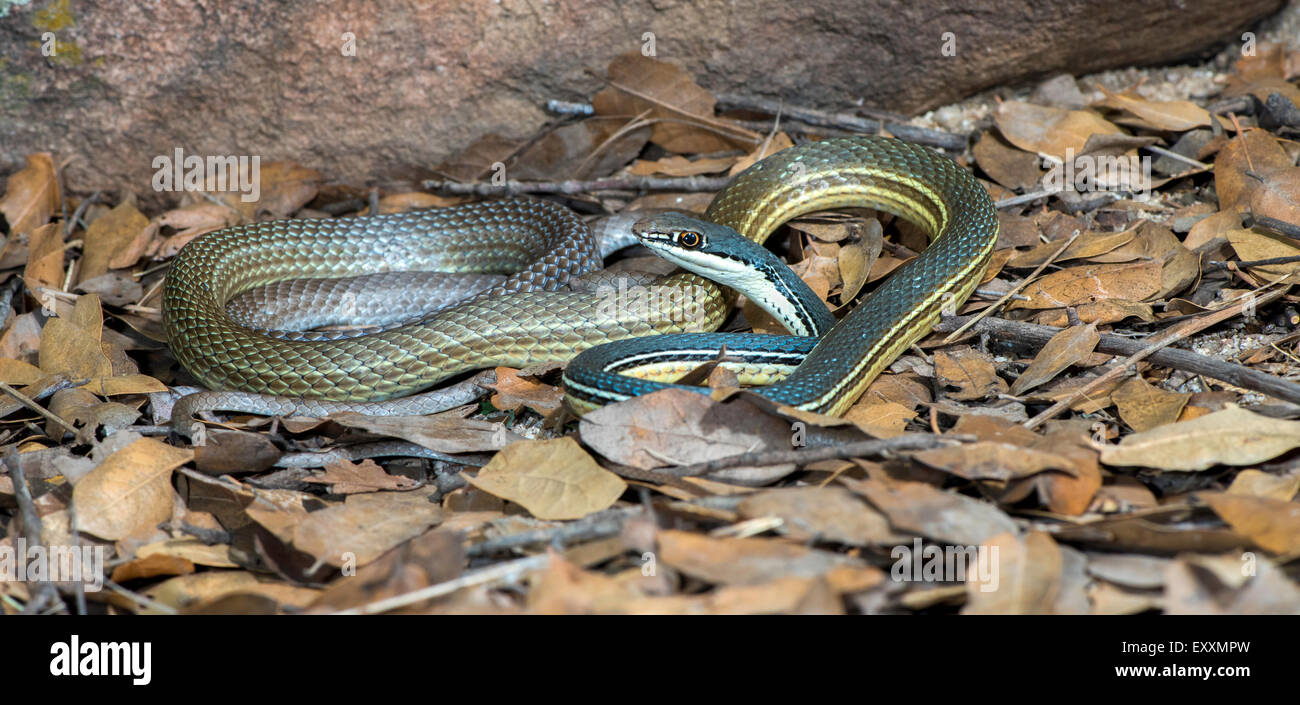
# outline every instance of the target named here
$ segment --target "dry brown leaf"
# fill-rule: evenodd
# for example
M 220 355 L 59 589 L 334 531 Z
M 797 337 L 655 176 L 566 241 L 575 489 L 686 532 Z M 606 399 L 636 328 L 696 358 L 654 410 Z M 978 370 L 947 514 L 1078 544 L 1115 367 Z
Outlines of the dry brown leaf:
M 649 176 L 659 174 L 673 177 L 692 176 L 704 174 L 714 174 L 728 170 L 735 162 L 735 158 L 727 157 L 700 158 L 691 160 L 679 155 L 674 155 L 655 161 L 639 160 L 631 164 L 626 170 L 628 174 Z
M 1121 419 L 1136 431 L 1140 432 L 1176 422 L 1192 394 L 1171 392 L 1151 385 L 1140 377 L 1134 377 L 1118 387 L 1111 394 L 1111 399 L 1116 405 Z
M 379 210 L 380 214 L 386 214 L 433 208 L 447 207 L 461 203 L 463 199 L 422 192 L 403 192 L 405 193 L 390 194 L 381 198 L 379 202 Z
M 940 490 L 926 483 L 914 482 L 892 482 L 888 484 L 873 480 L 861 481 L 842 476 L 838 479 L 856 493 L 863 496 L 888 517 L 893 528 L 901 532 L 913 532 L 933 540 L 965 545 L 976 545 L 995 535 L 1016 530 L 1015 523 L 1004 513 L 990 504 L 953 493 Z
M 499 366 L 496 370 L 496 382 L 490 386 L 498 392 L 490 400 L 495 408 L 505 411 L 516 411 L 525 405 L 544 417 L 557 409 L 563 404 L 564 391 L 557 387 L 545 384 L 519 374 L 519 370 Z
M 893 545 L 907 541 L 909 537 L 892 532 L 886 518 L 842 488 L 832 487 L 802 487 L 767 490 L 748 496 L 741 501 L 736 510 L 741 516 L 748 519 L 771 516 L 780 517 L 784 522 L 778 531 L 792 539 L 799 541 L 823 540 L 832 541 L 854 546 Z
M 746 156 L 740 158 L 730 169 L 729 175 L 733 176 L 745 170 L 761 159 L 783 150 L 794 146 L 792 140 L 783 132 L 777 132 L 769 138 L 766 138 Z
M 1300 491 L 1300 473 L 1293 472 L 1282 475 L 1278 475 L 1252 469 L 1246 469 L 1237 474 L 1232 483 L 1226 491 L 1229 495 L 1240 495 L 1265 498 L 1288 502 L 1295 498 L 1297 491 Z
M 578 444 L 571 436 L 548 440 L 523 440 L 510 445 L 497 454 L 473 477 L 467 477 L 468 481 L 480 490 L 522 506 L 537 518 L 551 520 L 575 519 L 609 508 L 626 490 L 626 483 L 616 475 L 599 466 Z
M 1249 538 L 1262 548 L 1273 553 L 1288 556 L 1300 553 L 1300 503 L 1264 497 L 1212 492 L 1199 492 L 1196 497 L 1208 505 L 1237 532 Z
M 266 597 L 281 605 L 298 608 L 306 607 L 318 596 L 319 590 L 295 586 L 258 576 L 246 571 L 210 571 L 176 577 L 149 588 L 145 592 L 153 601 L 163 606 L 175 609 L 186 609 L 214 602 L 226 597 L 247 593 Z M 155 607 L 148 607 L 140 610 L 140 614 L 155 614 L 163 611 Z
M 972 148 L 973 155 L 980 168 L 998 183 L 1009 189 L 1029 191 L 1040 189 L 1043 174 L 1037 155 L 1014 147 L 1005 141 L 993 129 L 984 133 Z
M 1049 381 L 1066 368 L 1083 360 L 1092 354 L 1101 338 L 1094 323 L 1066 328 L 1055 334 L 1042 348 L 1031 363 L 1020 375 L 1010 387 L 1010 394 L 1020 396 L 1026 391 Z
M 1100 104 L 1119 110 L 1126 111 L 1140 118 L 1142 126 L 1157 130 L 1181 132 L 1211 124 L 1211 117 L 1208 111 L 1192 102 L 1184 100 L 1168 101 L 1157 101 L 1145 99 L 1130 91 L 1119 93 L 1110 92 L 1101 87 L 1106 99 Z
M 315 198 L 319 185 L 323 179 L 321 172 L 289 161 L 274 161 L 260 165 L 259 197 L 253 201 L 243 201 L 243 194 L 236 192 L 224 192 L 221 197 L 239 211 L 245 221 L 252 222 L 262 215 L 280 219 L 287 218 Z
M 681 154 L 698 154 L 724 151 L 739 146 L 750 148 L 760 140 L 757 134 L 737 127 L 726 129 L 726 134 L 737 137 L 732 141 L 719 134 L 717 129 L 704 129 L 698 124 L 716 124 L 722 122 L 713 117 L 716 100 L 709 92 L 698 86 L 688 73 L 675 65 L 644 56 L 638 51 L 631 51 L 617 57 L 610 63 L 608 73 L 613 84 L 593 96 L 592 103 L 597 115 L 633 118 L 649 110 L 648 118 L 661 120 L 653 125 L 651 140 L 669 152 Z M 635 91 L 638 95 L 622 90 L 619 86 Z
M 969 348 L 960 348 L 949 351 L 937 351 L 934 356 L 935 373 L 944 384 L 955 387 L 959 390 L 948 394 L 951 398 L 964 401 L 984 398 L 1008 392 L 1008 384 L 996 374 L 996 367 L 984 354 Z
M 584 443 L 611 460 L 643 469 L 705 461 L 746 452 L 789 448 L 791 429 L 787 422 L 763 413 L 742 399 L 722 404 L 690 390 L 667 389 L 601 408 L 583 416 L 580 422 L 580 433 Z
M 1012 145 L 1033 153 L 1044 153 L 1064 162 L 1069 157 L 1083 154 L 1089 138 L 1096 134 L 1123 134 L 1120 129 L 1090 110 L 1067 110 L 1046 107 L 1015 101 L 1005 101 L 999 105 L 994 114 L 995 121 L 1002 134 Z
M 173 508 L 170 472 L 194 458 L 192 451 L 171 446 L 149 438 L 140 438 L 110 455 L 75 485 L 72 499 L 77 508 L 79 529 L 104 539 L 115 540 L 126 536 L 138 527 L 156 524 L 170 518 Z
M 869 236 L 862 241 L 847 243 L 841 246 L 838 256 L 838 264 L 843 285 L 841 301 L 850 301 L 856 297 L 866 283 L 871 267 L 879 256 L 883 245 L 881 227 L 878 222 L 873 220 L 875 238 Z
M 1136 229 L 1117 233 L 1084 232 L 1053 261 L 1062 262 L 1077 259 L 1094 258 L 1102 254 L 1110 252 L 1132 241 L 1136 233 Z M 1039 244 L 1030 250 L 1012 253 L 1005 266 L 1021 268 L 1037 267 L 1052 257 L 1060 248 L 1063 243 L 1056 241 Z M 1135 255 L 1126 259 L 1136 259 Z
M 889 401 L 867 398 L 864 394 L 863 398 L 842 416 L 867 434 L 880 438 L 892 438 L 903 434 L 908 423 L 916 417 L 916 412 L 907 406 Z
M 324 475 L 305 477 L 305 482 L 331 485 L 331 493 L 344 495 L 385 490 L 409 490 L 419 486 L 418 482 L 410 478 L 398 475 L 390 475 L 372 459 L 367 459 L 358 464 L 344 460 L 324 465 Z
M 1263 462 L 1300 446 L 1300 422 L 1274 419 L 1230 405 L 1224 409 L 1189 421 L 1166 425 L 1125 437 L 1119 445 L 1106 447 L 1100 458 L 1106 465 L 1151 467 L 1165 470 L 1200 471 L 1221 464 L 1242 466 Z
M 136 551 L 136 558 L 141 559 L 157 556 L 165 556 L 187 560 L 193 564 L 224 568 L 234 568 L 239 566 L 230 558 L 230 546 L 223 544 L 208 545 L 193 537 L 184 537 L 180 538 L 172 538 L 145 545 Z
M 1295 241 L 1281 235 L 1242 229 L 1235 229 L 1223 233 L 1242 262 L 1283 257 L 1294 257 L 1300 254 L 1300 247 L 1296 246 Z M 1300 263 L 1294 263 L 1254 266 L 1246 269 L 1251 272 L 1263 276 L 1266 280 L 1275 281 L 1295 272 L 1300 267 Z
M 1262 130 L 1250 130 L 1231 140 L 1220 152 L 1215 161 L 1215 186 L 1221 211 L 1234 212 L 1248 208 L 1255 191 L 1262 186 L 1257 176 L 1262 171 L 1290 168 L 1293 163 L 1275 137 Z
M 113 568 L 110 579 L 119 583 L 134 580 L 162 576 L 188 575 L 194 573 L 196 569 L 195 563 L 185 558 L 158 553 L 143 557 L 138 557 L 118 565 Z
M 1143 261 L 1130 263 L 1077 266 L 1049 274 L 1026 286 L 1021 292 L 1029 300 L 1017 300 L 1008 305 L 1008 309 L 1051 309 L 1082 305 L 1109 299 L 1122 299 L 1134 301 L 1146 300 L 1160 291 L 1162 266 L 1159 261 Z
M 966 580 L 967 602 L 962 614 L 1052 614 L 1062 583 L 1063 558 L 1061 550 L 1051 536 L 1038 530 L 1019 537 L 1012 533 L 1004 533 L 990 538 L 980 547 L 992 554 L 993 549 L 997 550 L 995 577 L 982 580 Z
M 914 459 L 931 467 L 971 480 L 989 480 L 1006 481 L 1030 476 L 1049 471 L 1057 471 L 1072 475 L 1076 474 L 1074 460 L 1045 450 L 1037 450 L 1007 443 L 981 441 L 975 443 L 937 448 L 916 453 Z
M 35 228 L 31 233 L 29 240 L 28 260 L 23 276 L 28 287 L 40 300 L 41 304 L 47 308 L 53 309 L 55 300 L 43 293 L 41 289 L 61 291 L 63 286 L 65 253 L 63 231 L 59 224 L 52 223 Z
M 713 538 L 690 532 L 668 530 L 658 532 L 658 559 L 690 576 L 710 583 L 726 585 L 751 585 L 787 577 L 820 577 L 839 567 L 862 565 L 857 559 L 782 540 L 762 538 Z
M 349 495 L 345 502 L 309 513 L 292 524 L 292 545 L 333 566 L 366 565 L 397 545 L 419 535 L 442 520 L 443 512 L 437 503 L 430 501 L 437 493 L 437 488 L 426 487 L 406 492 L 384 492 Z
M 77 277 L 78 282 L 84 282 L 108 272 L 110 266 L 110 260 L 120 254 L 134 243 L 139 235 L 149 226 L 149 219 L 140 212 L 131 200 L 126 200 L 90 224 L 84 237 L 83 254 Z
M 61 196 L 56 170 L 51 153 L 34 153 L 26 156 L 26 166 L 8 178 L 6 192 L 0 200 L 0 211 L 8 222 L 11 233 L 18 234 L 28 233 L 47 223 L 52 215 L 60 208 Z
M 104 352 L 100 342 L 102 321 L 87 320 L 88 313 L 80 317 L 75 313 L 79 311 L 99 310 L 99 301 L 96 295 L 87 295 L 79 298 L 73 316 L 49 319 L 43 330 L 38 360 L 40 368 L 48 374 L 62 374 L 73 380 L 94 379 L 112 376 L 112 363 Z M 82 322 L 90 323 L 83 327 Z

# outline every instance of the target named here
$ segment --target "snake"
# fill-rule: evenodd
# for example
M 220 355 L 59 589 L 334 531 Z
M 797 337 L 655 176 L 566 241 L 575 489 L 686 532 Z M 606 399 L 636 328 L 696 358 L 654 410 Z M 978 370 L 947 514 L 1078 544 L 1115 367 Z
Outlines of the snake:
M 163 293 L 163 324 L 173 354 L 188 372 L 209 388 L 254 393 L 269 399 L 324 400 L 336 409 L 361 408 L 391 399 L 402 413 L 428 413 L 419 402 L 400 407 L 400 401 L 458 374 L 496 366 L 522 367 L 548 361 L 566 361 L 588 349 L 603 347 L 565 374 L 567 401 L 579 413 L 657 388 L 662 383 L 621 374 L 626 357 L 652 353 L 670 367 L 688 359 L 671 349 L 751 354 L 773 383 L 757 390 L 767 398 L 805 410 L 841 415 L 884 368 L 933 327 L 944 310 L 961 305 L 976 287 L 990 259 L 999 226 L 991 198 L 971 173 L 944 155 L 892 138 L 857 136 L 806 143 L 772 154 L 739 173 L 712 200 L 701 221 L 716 232 L 729 231 L 758 246 L 785 221 L 813 212 L 846 207 L 875 208 L 913 222 L 931 237 L 930 246 L 900 267 L 841 320 L 810 335 L 731 337 L 715 334 L 733 307 L 735 292 L 689 270 L 667 275 L 642 288 L 638 307 L 610 306 L 606 298 L 564 290 L 569 283 L 601 267 L 598 247 L 582 220 L 567 208 L 544 200 L 517 198 L 395 214 L 340 219 L 269 221 L 219 230 L 194 239 L 174 258 Z M 346 337 L 294 335 L 258 329 L 234 319 L 225 306 L 240 294 L 285 280 L 338 278 L 431 268 L 452 272 L 489 272 L 507 275 L 502 282 L 461 304 L 365 334 Z M 678 244 L 687 233 L 708 241 L 709 232 L 693 225 L 672 230 Z

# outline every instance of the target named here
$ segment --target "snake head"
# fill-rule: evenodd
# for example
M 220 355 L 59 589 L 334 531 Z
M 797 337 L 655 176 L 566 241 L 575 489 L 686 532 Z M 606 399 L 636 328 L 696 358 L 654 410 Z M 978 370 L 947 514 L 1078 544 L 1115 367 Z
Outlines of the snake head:
M 822 335 L 833 325 L 835 320 L 817 295 L 773 253 L 729 227 L 679 213 L 667 212 L 648 217 L 634 224 L 631 230 L 643 245 L 665 259 L 691 272 L 743 293 L 752 301 L 769 312 L 796 335 Z
M 731 228 L 680 213 L 664 212 L 642 219 L 633 225 L 632 231 L 641 243 L 662 257 L 690 271 L 721 282 L 727 272 L 740 271 L 744 262 L 761 258 L 766 251 Z

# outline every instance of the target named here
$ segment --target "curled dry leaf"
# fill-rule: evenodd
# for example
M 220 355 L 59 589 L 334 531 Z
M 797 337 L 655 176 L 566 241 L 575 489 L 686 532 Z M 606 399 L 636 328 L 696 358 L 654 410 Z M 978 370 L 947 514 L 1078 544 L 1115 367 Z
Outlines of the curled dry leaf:
M 746 519 L 771 516 L 780 517 L 784 522 L 778 530 L 784 535 L 798 541 L 827 540 L 856 546 L 893 545 L 906 541 L 909 537 L 893 533 L 886 518 L 843 488 L 833 487 L 801 487 L 767 490 L 745 497 L 737 507 L 737 512 Z
M 1123 299 L 1133 301 L 1145 300 L 1160 292 L 1162 265 L 1158 260 L 1127 263 L 1078 266 L 1048 274 L 1027 286 L 1020 292 L 1029 299 L 1010 302 L 1007 309 L 1051 309 L 1082 305 L 1109 299 Z
M 694 578 L 710 583 L 726 585 L 753 585 L 784 577 L 820 577 L 839 567 L 865 567 L 858 559 L 782 540 L 763 538 L 715 538 L 684 531 L 667 530 L 657 533 L 659 560 Z
M 1139 376 L 1126 381 L 1111 393 L 1111 399 L 1116 405 L 1121 419 L 1137 432 L 1146 431 L 1157 427 L 1176 422 L 1192 394 L 1171 392 L 1149 384 Z
M 53 309 L 53 297 L 47 298 L 42 289 L 61 291 L 64 279 L 65 246 L 62 227 L 55 222 L 34 228 L 29 237 L 28 259 L 23 276 L 28 287 L 40 299 L 43 306 Z
M 292 525 L 292 545 L 333 566 L 340 567 L 346 564 L 366 565 L 394 547 L 425 532 L 429 528 L 441 522 L 443 514 L 441 507 L 431 500 L 436 494 L 436 488 L 427 487 L 405 492 L 384 492 L 349 495 L 345 502 L 309 513 Z
M 1190 101 L 1183 100 L 1167 101 L 1156 101 L 1143 98 L 1131 91 L 1120 93 L 1111 92 L 1101 88 L 1106 97 L 1102 105 L 1130 113 L 1141 120 L 1136 122 L 1141 126 L 1156 130 L 1181 132 L 1211 124 L 1211 115 L 1207 110 Z
M 994 114 L 994 120 L 1003 136 L 1013 145 L 1029 152 L 1047 154 L 1063 162 L 1067 157 L 1082 154 L 1090 137 L 1096 134 L 1123 134 L 1120 129 L 1091 110 L 1066 110 L 1041 106 L 1015 101 L 1005 101 L 999 105 Z
M 358 464 L 343 460 L 325 465 L 323 475 L 304 478 L 305 482 L 331 485 L 331 493 L 343 495 L 354 494 L 384 490 L 412 490 L 420 484 L 410 477 L 389 474 L 372 459 L 367 459 Z
M 1229 404 L 1225 409 L 1188 421 L 1166 425 L 1125 437 L 1119 445 L 1107 447 L 1101 454 L 1101 461 L 1107 465 L 1151 467 L 1163 470 L 1202 471 L 1219 464 L 1245 466 L 1265 461 L 1300 446 L 1300 422 L 1275 419 L 1251 412 Z
M 1063 559 L 1061 549 L 1048 534 L 1036 531 L 1020 537 L 1012 533 L 1005 533 L 990 538 L 979 547 L 990 556 L 991 570 L 988 575 L 979 575 L 973 581 L 968 574 L 966 582 L 967 602 L 962 614 L 1049 614 L 1053 612 L 1062 583 Z
M 737 399 L 724 404 L 689 390 L 667 389 L 601 408 L 582 416 L 580 430 L 584 443 L 611 460 L 643 469 L 651 469 L 673 464 L 690 464 L 743 453 L 777 449 L 788 450 L 791 428 L 787 422 L 766 414 L 748 402 Z
M 107 273 L 110 267 L 110 260 L 134 243 L 137 238 L 149 225 L 149 219 L 139 211 L 131 200 L 125 200 L 106 214 L 94 220 L 90 225 L 84 237 L 83 253 L 77 277 L 78 284 Z
M 1057 471 L 1072 475 L 1077 474 L 1074 460 L 1048 451 L 1032 449 L 1011 444 L 988 441 L 983 441 L 970 444 L 937 448 L 916 453 L 914 459 L 931 467 L 971 480 L 987 480 L 1006 481 L 1030 476 L 1049 471 Z
M 75 485 L 73 492 L 73 501 L 77 508 L 79 529 L 105 539 L 115 540 L 126 536 L 138 527 L 160 523 L 171 516 L 173 507 L 170 476 L 172 471 L 192 459 L 193 451 L 170 446 L 150 438 L 140 438 L 109 456 Z
M 55 166 L 50 153 L 34 153 L 26 156 L 26 166 L 8 178 L 5 195 L 0 200 L 0 210 L 9 224 L 10 232 L 17 234 L 27 233 L 47 223 L 61 203 L 61 195 Z
M 1096 323 L 1066 328 L 1055 334 L 1042 348 L 1031 363 L 1012 384 L 1010 390 L 1012 395 L 1019 396 L 1028 390 L 1049 381 L 1066 368 L 1087 358 L 1095 349 L 1100 339 Z
M 1231 493 L 1201 492 L 1196 496 L 1208 505 L 1238 533 L 1249 538 L 1262 548 L 1275 554 L 1291 556 L 1300 553 L 1300 503 L 1264 497 L 1258 497 Z
M 516 411 L 526 406 L 544 417 L 562 406 L 564 397 L 563 389 L 545 384 L 521 375 L 519 370 L 499 366 L 496 370 L 496 382 L 490 386 L 498 392 L 490 399 L 494 407 L 504 411 Z
M 720 152 L 742 145 L 749 148 L 761 141 L 756 133 L 737 127 L 728 127 L 726 122 L 713 117 L 716 99 L 696 83 L 687 72 L 675 65 L 644 56 L 637 50 L 618 56 L 609 64 L 608 75 L 612 85 L 594 95 L 592 103 L 597 115 L 618 116 L 630 119 L 648 111 L 648 118 L 661 120 L 653 125 L 651 140 L 669 152 L 683 154 Z M 718 129 L 703 129 L 700 124 L 719 125 L 725 128 L 723 134 L 735 135 L 736 139 L 730 140 L 720 135 Z
M 1007 382 L 997 375 L 995 365 L 983 354 L 970 348 L 960 348 L 950 351 L 940 351 L 934 354 L 935 374 L 947 385 L 958 388 L 958 390 L 949 394 L 951 398 L 964 401 L 984 398 L 1008 392 Z
M 838 480 L 866 499 L 889 518 L 891 526 L 898 532 L 911 532 L 934 540 L 967 545 L 976 545 L 997 534 L 1016 531 L 1016 525 L 1006 514 L 990 504 L 950 492 L 937 489 L 929 484 L 917 482 L 894 482 L 886 483 L 874 480 L 861 481 L 841 476 Z
M 537 518 L 550 520 L 575 519 L 609 508 L 626 489 L 626 483 L 616 475 L 599 466 L 571 437 L 539 441 L 525 440 L 512 444 L 501 451 L 473 477 L 466 479 L 479 490 L 521 505 Z

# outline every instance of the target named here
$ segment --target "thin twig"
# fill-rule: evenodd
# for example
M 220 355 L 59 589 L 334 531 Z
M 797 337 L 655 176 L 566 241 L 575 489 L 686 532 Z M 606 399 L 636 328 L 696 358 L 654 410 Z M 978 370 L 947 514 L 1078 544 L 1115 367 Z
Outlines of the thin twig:
M 0 381 L 0 391 L 9 395 L 22 404 L 50 421 L 62 427 L 76 436 L 78 432 L 76 428 L 63 419 L 42 407 L 29 397 L 6 383 Z
M 737 109 L 761 112 L 773 115 L 784 110 L 786 117 L 812 125 L 836 128 L 858 133 L 877 134 L 884 130 L 901 139 L 918 144 L 938 147 L 952 151 L 964 150 L 968 141 L 967 136 L 898 122 L 882 121 L 841 112 L 831 112 L 787 103 L 783 101 L 759 97 L 730 94 L 717 95 L 719 109 Z
M 534 545 L 562 545 L 591 540 L 617 535 L 630 517 L 645 512 L 645 507 L 638 506 L 618 508 L 592 514 L 579 520 L 566 523 L 559 526 L 515 533 L 488 539 L 468 547 L 466 555 L 471 558 Z
M 1294 403 L 1300 404 L 1300 384 L 1234 363 L 1222 361 L 1187 350 L 1176 348 L 1164 348 L 1151 353 L 1147 359 L 1154 364 L 1218 380 L 1225 383 Z M 1062 329 L 1055 327 L 996 318 L 987 318 L 977 322 L 969 331 L 975 334 L 986 334 L 998 339 L 1021 343 L 1033 348 L 1040 348 Z M 1096 350 L 1101 353 L 1115 355 L 1134 355 L 1146 347 L 1143 341 L 1102 333 Z M 972 318 L 967 316 L 944 318 L 935 329 L 938 333 L 953 330 Z
M 969 324 L 964 328 L 960 328 L 949 335 L 942 341 L 944 345 L 949 344 L 962 335 L 969 326 L 994 312 L 1030 283 L 1035 280 L 1042 271 L 1051 264 L 1067 250 L 1069 246 L 1073 244 L 1080 235 L 1080 230 L 1075 230 L 1069 238 L 1047 259 L 1042 263 L 1027 277 L 1014 287 L 1008 291 L 999 299 L 988 307 L 975 314 Z
M 730 181 L 729 177 L 712 177 L 700 176 L 678 177 L 619 176 L 590 180 L 540 181 L 522 181 L 510 180 L 500 184 L 488 182 L 461 182 L 432 180 L 423 182 L 425 188 L 455 195 L 504 196 L 526 193 L 554 193 L 570 195 L 609 190 L 643 191 L 704 192 L 720 191 Z
M 909 434 L 888 439 L 858 441 L 839 445 L 783 451 L 760 451 L 729 456 L 701 463 L 659 469 L 659 472 L 681 477 L 696 477 L 708 475 L 724 469 L 742 466 L 767 466 L 791 463 L 804 464 L 822 460 L 852 457 L 869 457 L 896 451 L 929 449 L 948 442 L 968 440 L 965 436 L 938 436 L 930 434 Z
M 10 445 L 3 454 L 3 460 L 14 487 L 14 494 L 23 527 L 23 533 L 29 546 L 44 546 L 42 524 L 15 448 Z M 33 580 L 34 586 L 33 594 L 23 610 L 24 614 L 38 614 L 48 605 L 62 605 L 57 588 L 52 582 L 45 580 Z M 18 556 L 17 560 L 26 562 L 27 556 Z
M 1023 424 L 1027 428 L 1033 429 L 1065 410 L 1091 392 L 1127 374 L 1131 366 L 1173 343 L 1183 339 L 1204 329 L 1238 315 L 1248 306 L 1260 306 L 1282 296 L 1288 287 L 1284 286 L 1267 293 L 1256 296 L 1254 291 L 1245 296 L 1241 302 L 1193 319 L 1186 320 L 1147 340 L 1141 349 L 1135 352 L 1105 373 L 1100 375 Z
M 432 585 L 410 592 L 356 607 L 337 611 L 333 614 L 376 614 L 408 606 L 453 593 L 467 587 L 485 585 L 508 580 L 513 581 L 524 575 L 543 569 L 549 565 L 551 558 L 549 552 L 501 563 L 479 570 L 468 573 L 456 579 Z

